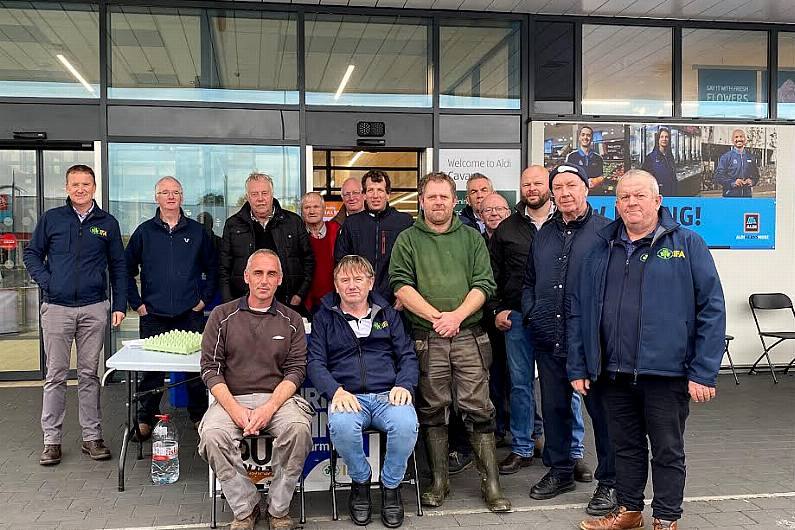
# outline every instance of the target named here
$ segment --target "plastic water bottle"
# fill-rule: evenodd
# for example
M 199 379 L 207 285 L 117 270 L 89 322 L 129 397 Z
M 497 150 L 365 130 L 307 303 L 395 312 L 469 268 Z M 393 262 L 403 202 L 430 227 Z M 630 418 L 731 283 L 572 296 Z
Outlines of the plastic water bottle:
M 152 435 L 152 449 L 151 478 L 153 483 L 159 485 L 171 484 L 177 481 L 179 477 L 178 438 L 176 427 L 169 420 L 169 415 L 156 415 L 159 420 L 154 429 Z

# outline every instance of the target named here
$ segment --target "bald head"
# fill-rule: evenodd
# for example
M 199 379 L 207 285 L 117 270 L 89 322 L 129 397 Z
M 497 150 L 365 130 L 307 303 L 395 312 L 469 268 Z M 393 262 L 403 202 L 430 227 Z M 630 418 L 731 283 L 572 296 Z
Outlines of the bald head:
M 537 210 L 545 206 L 549 201 L 550 196 L 549 181 L 549 172 L 543 166 L 537 165 L 531 165 L 522 172 L 520 179 L 520 189 L 521 199 L 531 210 Z

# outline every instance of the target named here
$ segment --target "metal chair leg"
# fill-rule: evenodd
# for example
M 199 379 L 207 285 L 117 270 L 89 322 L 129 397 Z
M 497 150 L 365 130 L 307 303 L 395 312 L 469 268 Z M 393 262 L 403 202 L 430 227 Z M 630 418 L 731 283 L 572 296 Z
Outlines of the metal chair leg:
M 211 494 L 212 498 L 211 515 L 211 521 L 210 528 L 217 528 L 217 503 L 218 499 L 217 492 L 217 486 L 215 473 L 210 469 L 209 473 L 211 484 Z
M 729 349 L 729 340 L 725 340 L 725 348 L 724 352 L 728 359 L 730 363 L 730 367 L 734 377 L 737 386 L 740 384 L 731 355 Z
M 303 472 L 302 472 L 299 483 L 300 485 L 300 524 L 304 525 L 306 522 L 305 499 L 305 478 Z
M 773 380 L 774 380 L 774 384 L 777 384 L 778 382 L 775 372 L 775 370 L 771 360 L 767 351 L 766 351 L 764 355 L 767 358 Z
M 413 463 L 413 474 L 414 472 L 413 480 L 415 488 L 416 497 L 417 505 L 417 516 L 423 516 L 423 511 L 421 501 L 421 493 L 419 476 L 415 450 L 413 450 L 411 454 L 411 458 Z
M 332 518 L 336 522 L 339 518 L 337 503 L 337 498 L 336 491 L 337 487 L 336 472 L 336 454 L 332 442 L 329 436 L 329 454 L 330 476 L 330 485 L 332 500 Z

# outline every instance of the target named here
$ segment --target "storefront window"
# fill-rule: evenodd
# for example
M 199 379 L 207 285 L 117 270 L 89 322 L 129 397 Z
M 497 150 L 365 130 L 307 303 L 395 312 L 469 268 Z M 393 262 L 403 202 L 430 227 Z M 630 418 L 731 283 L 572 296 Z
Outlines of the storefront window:
M 428 25 L 423 20 L 406 18 L 321 15 L 307 15 L 305 27 L 306 73 L 306 103 L 312 105 L 332 105 L 428 107 L 432 104 L 428 87 Z
M 686 117 L 765 118 L 768 114 L 767 83 L 767 33 L 760 31 L 746 31 L 699 29 L 683 29 L 683 45 L 682 76 L 683 88 L 682 115 Z
M 634 26 L 595 25 L 582 25 L 582 113 L 596 115 L 619 115 L 672 116 L 672 29 Z
M 135 99 L 262 103 L 267 104 L 297 104 L 297 23 L 295 15 L 233 10 L 204 10 L 188 8 L 160 8 L 120 6 L 111 8 L 110 24 L 111 54 L 109 97 Z
M 535 66 L 534 85 L 534 103 L 533 112 L 538 113 L 561 114 L 574 114 L 574 71 L 575 39 L 574 24 L 566 22 L 545 22 L 537 21 L 533 27 L 532 34 L 532 51 L 534 55 L 533 62 Z
M 492 21 L 487 22 L 479 20 L 456 23 L 445 22 L 440 29 L 440 106 L 448 108 L 477 108 L 520 109 L 521 67 L 520 22 L 510 22 L 497 25 Z
M 99 98 L 99 40 L 98 5 L 32 2 L 3 2 L 0 14 L 0 97 Z
M 778 49 L 779 47 L 778 64 L 777 110 L 779 118 L 790 119 L 795 119 L 795 33 L 785 33 L 783 32 L 778 34 Z
M 245 200 L 245 179 L 254 170 L 265 172 L 273 177 L 275 186 L 274 193 L 283 208 L 296 210 L 301 190 L 298 147 L 174 144 L 110 143 L 109 150 L 110 211 L 118 218 L 124 237 L 129 237 L 136 226 L 154 214 L 154 186 L 158 179 L 167 175 L 174 176 L 182 182 L 184 189 L 183 207 L 186 216 L 196 219 L 202 212 L 211 215 L 214 233 L 221 235 L 226 218 L 236 212 Z

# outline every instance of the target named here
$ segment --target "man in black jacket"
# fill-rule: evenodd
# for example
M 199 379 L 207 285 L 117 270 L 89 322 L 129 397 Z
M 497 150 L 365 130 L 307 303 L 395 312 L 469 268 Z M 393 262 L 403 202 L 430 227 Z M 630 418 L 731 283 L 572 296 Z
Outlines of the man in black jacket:
M 467 204 L 458 214 L 462 223 L 477 230 L 482 234 L 486 231 L 485 223 L 480 212 L 480 205 L 484 198 L 494 192 L 493 185 L 490 179 L 485 175 L 481 173 L 473 173 L 467 178 L 466 191 L 466 200 Z
M 243 276 L 248 257 L 257 249 L 270 249 L 279 255 L 283 271 L 283 281 L 276 294 L 276 298 L 300 313 L 305 313 L 302 303 L 310 289 L 315 267 L 315 259 L 303 221 L 297 214 L 283 209 L 274 197 L 272 177 L 263 173 L 255 172 L 250 174 L 245 183 L 247 201 L 238 212 L 228 219 L 224 227 L 220 253 L 219 282 L 222 298 L 224 302 L 243 296 L 247 291 Z
M 362 186 L 365 192 L 365 210 L 348 217 L 340 230 L 336 241 L 334 254 L 335 262 L 339 262 L 345 255 L 361 255 L 370 261 L 375 271 L 375 284 L 373 290 L 393 305 L 395 297 L 389 283 L 388 271 L 391 252 L 398 234 L 413 224 L 413 219 L 409 214 L 398 211 L 388 203 L 391 186 L 390 176 L 385 172 L 378 170 L 370 170 L 362 178 Z
M 154 217 L 139 225 L 132 234 L 125 253 L 128 273 L 128 300 L 130 307 L 139 314 L 139 336 L 145 338 L 174 330 L 201 332 L 203 328 L 203 311 L 213 298 L 217 284 L 217 257 L 212 240 L 200 223 L 185 216 L 181 207 L 184 195 L 181 183 L 171 175 L 159 179 L 155 186 L 155 200 L 158 206 Z M 138 410 L 138 438 L 144 440 L 150 437 L 162 396 L 162 391 L 144 397 Z M 206 388 L 199 378 L 188 383 L 188 410 L 191 421 L 197 426 L 207 408 Z M 139 386 L 140 391 L 153 390 L 163 384 L 164 372 L 145 372 Z M 140 271 L 141 289 L 140 295 L 135 279 Z
M 530 326 L 541 388 L 545 443 L 543 456 L 544 464 L 551 470 L 531 488 L 530 496 L 535 499 L 548 499 L 575 489 L 574 476 L 574 462 L 571 457 L 571 446 L 573 417 L 571 405 L 573 389 L 569 383 L 567 371 L 566 326 L 568 308 L 566 291 L 568 279 L 575 278 L 583 256 L 597 240 L 596 230 L 608 224 L 608 220 L 594 211 L 587 201 L 588 189 L 588 176 L 579 166 L 563 164 L 551 172 L 549 181 L 558 210 L 550 221 L 543 226 L 534 237 L 526 266 L 522 286 L 522 313 L 524 322 Z M 612 511 L 616 507 L 614 458 L 607 429 L 607 414 L 599 384 L 594 384 L 584 401 L 592 420 L 598 463 L 595 475 L 599 483 L 586 510 L 591 515 L 603 515 Z

